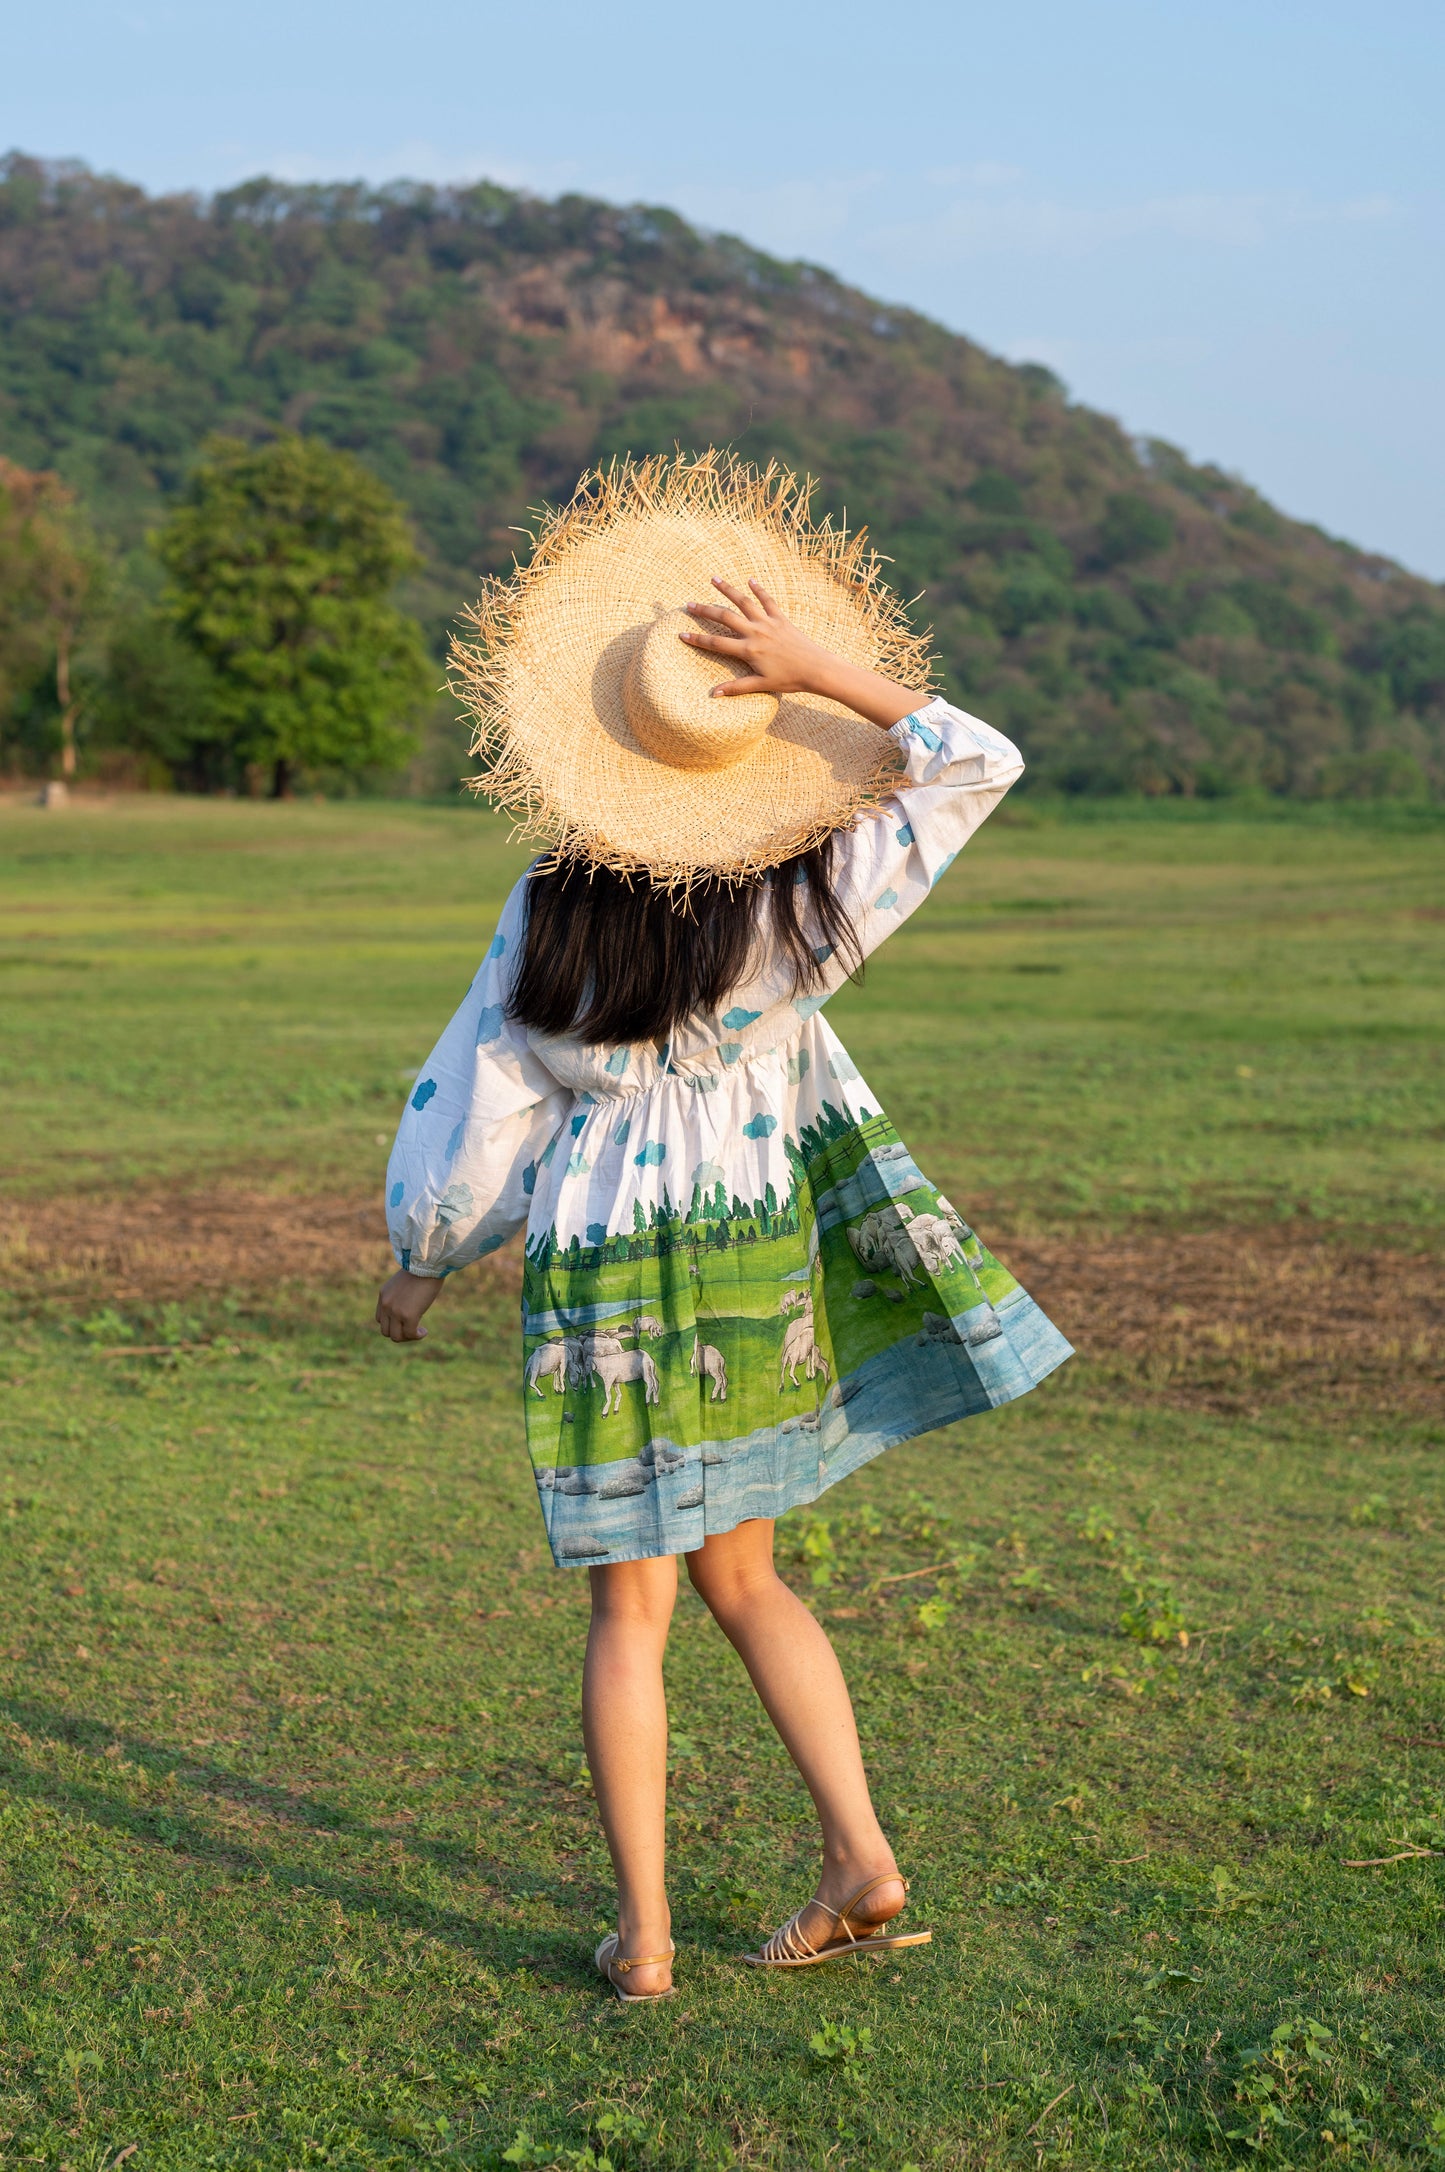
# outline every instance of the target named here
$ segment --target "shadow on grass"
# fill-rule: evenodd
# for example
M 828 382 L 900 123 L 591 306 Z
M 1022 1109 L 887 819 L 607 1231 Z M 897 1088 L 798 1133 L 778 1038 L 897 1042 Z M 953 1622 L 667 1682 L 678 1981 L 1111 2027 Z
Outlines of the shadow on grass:
M 0 1747 L 0 1782 L 13 1796 L 73 1809 L 98 1826 L 208 1867 L 326 1898 L 442 1940 L 501 1970 L 537 1972 L 543 1958 L 555 1969 L 554 1981 L 591 1979 L 572 1940 L 554 1932 L 510 1931 L 362 1874 L 349 1875 L 287 1858 L 284 1852 L 218 1835 L 181 1807 L 142 1808 L 118 1801 L 103 1788 L 44 1771 Z M 257 1808 L 272 1818 L 315 1835 L 389 1848 L 399 1858 L 423 1859 L 441 1873 L 482 1879 L 512 1898 L 544 1901 L 581 1914 L 577 1892 L 544 1879 L 519 1877 L 515 1866 L 455 1843 L 401 1836 L 331 1803 L 252 1779 L 125 1732 L 97 1719 L 71 1716 L 26 1699 L 0 1696 L 0 1711 L 29 1735 L 95 1756 L 113 1749 L 151 1776 L 176 1780 L 217 1800 Z

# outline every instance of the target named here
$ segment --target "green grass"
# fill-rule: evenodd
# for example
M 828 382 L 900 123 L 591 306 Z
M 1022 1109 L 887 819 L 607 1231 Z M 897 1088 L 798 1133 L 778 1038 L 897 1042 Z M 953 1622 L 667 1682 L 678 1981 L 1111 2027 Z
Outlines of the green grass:
M 1439 830 L 1426 825 L 1144 821 L 987 826 L 928 907 L 894 938 L 860 990 L 844 990 L 828 1013 L 904 1137 L 957 1204 L 1045 1222 L 1262 1218 L 1301 1212 L 1346 1216 L 1377 1229 L 1439 1227 L 1441 1191 L 1435 1176 L 1445 1084 L 1445 914 Z M 523 858 L 498 822 L 475 808 L 159 803 L 52 814 L 25 807 L 0 811 L 0 988 L 7 1018 L 0 1068 L 12 1184 L 34 1195 L 53 1187 L 59 1157 L 71 1186 L 235 1180 L 315 1191 L 376 1185 L 404 1086 L 467 985 Z
M 853 1684 L 879 1800 L 936 1943 L 897 1962 L 761 1979 L 734 1956 L 806 1895 L 811 1868 L 808 1803 L 733 1659 L 695 1599 L 682 1598 L 669 1658 L 678 2001 L 627 2015 L 589 1972 L 612 1898 L 576 1717 L 586 1579 L 551 1569 L 520 1432 L 515 1299 L 482 1273 L 450 1284 L 427 1344 L 401 1353 L 367 1334 L 370 1289 L 342 1281 L 183 1303 L 104 1302 L 12 1277 L 0 1364 L 0 2164 L 155 2172 L 490 2165 L 832 2169 L 1408 2165 L 1445 2163 L 1441 1859 L 1445 1842 L 1441 1422 L 1352 1396 L 1288 1405 L 1255 1373 L 1233 1408 L 1149 1396 L 1140 1373 L 1075 1363 L 1019 1406 L 891 1452 L 781 1528 L 787 1572 L 831 1627 Z M 985 1195 L 1052 1227 L 1296 1211 L 1422 1240 L 1439 1119 L 1434 849 L 1380 828 L 1123 822 L 994 831 L 834 1017 L 904 1135 L 965 1212 Z M 375 1182 L 402 1082 L 466 980 L 515 857 L 483 820 L 430 809 L 169 807 L 4 819 L 8 1154 L 34 1238 L 43 1195 L 183 1180 L 359 1194 Z

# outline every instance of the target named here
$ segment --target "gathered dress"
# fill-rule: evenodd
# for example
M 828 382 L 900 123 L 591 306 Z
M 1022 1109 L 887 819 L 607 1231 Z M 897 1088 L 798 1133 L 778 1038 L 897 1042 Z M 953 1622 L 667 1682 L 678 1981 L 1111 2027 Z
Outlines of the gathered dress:
M 850 968 L 818 942 L 819 985 L 797 995 L 788 963 L 765 948 L 716 1014 L 699 1014 L 661 1044 L 598 1046 L 529 1029 L 508 1017 L 508 990 L 526 924 L 526 876 L 521 878 L 465 999 L 419 1073 L 403 1115 L 387 1173 L 387 1221 L 398 1263 L 419 1277 L 444 1277 L 525 1232 L 519 1377 L 531 1462 L 553 1557 L 559 1565 L 590 1565 L 693 1551 L 710 1535 L 805 1504 L 890 1445 L 1017 1399 L 1072 1354 L 1068 1342 L 918 1167 L 821 1012 Z M 895 793 L 835 840 L 835 887 L 867 957 L 921 903 L 1024 767 L 1015 746 L 987 724 L 935 699 L 892 729 L 899 767 Z

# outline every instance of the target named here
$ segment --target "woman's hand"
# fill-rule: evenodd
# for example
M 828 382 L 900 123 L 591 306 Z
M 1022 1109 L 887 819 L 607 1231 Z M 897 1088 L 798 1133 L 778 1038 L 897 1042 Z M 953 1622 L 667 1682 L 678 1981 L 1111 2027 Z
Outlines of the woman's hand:
M 680 636 L 685 643 L 747 665 L 746 673 L 722 681 L 710 690 L 715 697 L 755 694 L 810 693 L 836 700 L 886 730 L 930 698 L 870 671 L 848 664 L 794 627 L 755 579 L 743 590 L 715 576 L 713 585 L 729 600 L 729 605 L 688 603 L 684 608 L 700 622 L 696 629 Z
M 442 1278 L 420 1277 L 399 1269 L 382 1287 L 376 1307 L 375 1320 L 381 1332 L 394 1342 L 407 1342 L 426 1338 L 427 1330 L 419 1324 L 422 1316 L 438 1295 Z

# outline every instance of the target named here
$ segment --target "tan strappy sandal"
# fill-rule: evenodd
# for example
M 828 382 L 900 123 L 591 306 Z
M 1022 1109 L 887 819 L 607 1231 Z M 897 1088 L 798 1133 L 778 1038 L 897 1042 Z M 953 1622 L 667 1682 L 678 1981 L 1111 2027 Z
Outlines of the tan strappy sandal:
M 741 1956 L 748 1964 L 772 1967 L 805 1967 L 857 1953 L 889 1951 L 931 1942 L 932 1930 L 896 1934 L 883 1929 L 861 1935 L 849 1920 L 852 1909 L 880 1886 L 899 1881 L 907 1894 L 910 1883 L 895 1872 L 874 1878 L 858 1889 L 840 1909 L 835 1910 L 815 1898 L 770 1936 L 758 1951 Z M 819 1948 L 808 1945 L 799 1928 L 808 1907 L 819 1907 L 834 1920 L 832 1933 Z
M 675 1944 L 670 1942 L 668 1954 L 658 1956 L 625 1958 L 619 1954 L 619 1935 L 612 1931 L 597 1946 L 594 1958 L 598 1971 L 609 1983 L 620 2000 L 625 2003 L 644 2003 L 674 1997 L 676 1987 L 670 1983 L 664 1990 L 647 1992 L 630 1992 L 618 1980 L 618 1975 L 624 1975 L 637 1968 L 670 1963 L 675 1956 Z

